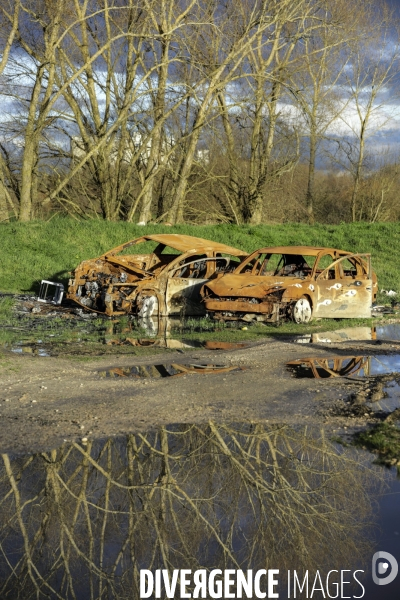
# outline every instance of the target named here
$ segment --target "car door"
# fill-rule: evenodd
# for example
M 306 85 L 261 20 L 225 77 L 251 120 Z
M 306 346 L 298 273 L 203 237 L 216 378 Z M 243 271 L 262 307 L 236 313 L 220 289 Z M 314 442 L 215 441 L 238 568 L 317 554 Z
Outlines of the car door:
M 168 272 L 168 277 L 166 287 L 166 306 L 168 315 L 205 315 L 206 311 L 204 305 L 201 301 L 200 291 L 202 287 L 208 280 L 209 261 L 216 259 L 211 259 L 205 254 L 199 254 L 180 261 L 175 261 Z
M 353 254 L 339 258 L 318 275 L 315 281 L 315 288 L 316 296 L 313 308 L 313 317 L 340 318 L 366 318 L 371 317 L 372 293 L 373 287 L 370 254 Z

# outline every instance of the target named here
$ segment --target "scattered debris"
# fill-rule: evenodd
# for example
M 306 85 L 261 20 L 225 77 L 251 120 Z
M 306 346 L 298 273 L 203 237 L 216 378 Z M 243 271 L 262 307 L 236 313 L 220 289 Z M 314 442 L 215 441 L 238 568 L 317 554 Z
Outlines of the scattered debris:
M 394 309 L 392 306 L 386 305 L 373 305 L 371 311 L 371 315 L 374 316 L 380 316 L 383 314 L 394 314 Z
M 50 281 L 46 280 L 42 280 L 40 285 L 39 294 L 37 300 L 40 302 L 48 303 L 56 305 L 60 305 L 62 301 L 64 292 L 64 288 L 63 284 Z M 35 312 L 40 312 L 39 310 Z

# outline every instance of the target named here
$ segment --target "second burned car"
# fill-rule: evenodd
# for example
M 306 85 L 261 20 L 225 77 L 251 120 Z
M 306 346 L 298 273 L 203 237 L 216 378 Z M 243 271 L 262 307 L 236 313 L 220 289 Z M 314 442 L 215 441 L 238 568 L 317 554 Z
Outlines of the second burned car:
M 269 247 L 258 249 L 246 258 L 234 271 L 205 284 L 202 290 L 203 301 L 208 312 L 212 312 L 215 318 L 223 320 L 253 320 L 278 323 L 281 318 L 290 318 L 298 323 L 308 323 L 313 317 L 334 318 L 360 318 L 371 317 L 371 305 L 375 301 L 377 290 L 376 274 L 372 271 L 370 254 L 353 253 L 331 248 L 304 246 L 295 247 Z

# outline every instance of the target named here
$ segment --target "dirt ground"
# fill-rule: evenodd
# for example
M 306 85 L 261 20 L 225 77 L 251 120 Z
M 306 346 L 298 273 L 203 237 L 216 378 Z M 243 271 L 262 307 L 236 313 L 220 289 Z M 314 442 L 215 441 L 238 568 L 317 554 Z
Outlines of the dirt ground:
M 224 422 L 257 421 L 296 424 L 324 425 L 328 432 L 336 435 L 361 429 L 377 419 L 363 403 L 373 391 L 373 381 L 347 378 L 315 379 L 297 379 L 286 367 L 287 361 L 310 356 L 398 353 L 399 344 L 369 341 L 335 344 L 297 344 L 272 340 L 243 349 L 224 351 L 194 350 L 183 353 L 178 351 L 142 357 L 124 354 L 81 362 L 68 358 L 19 356 L 9 353 L 0 354 L 0 451 L 14 453 L 34 452 L 59 446 L 66 441 L 116 435 L 132 431 L 147 430 L 159 424 L 204 422 L 211 419 Z M 240 370 L 215 374 L 191 374 L 178 377 L 141 379 L 123 377 L 113 378 L 100 377 L 99 372 L 109 368 L 166 363 L 188 363 L 193 362 L 209 363 L 239 366 Z

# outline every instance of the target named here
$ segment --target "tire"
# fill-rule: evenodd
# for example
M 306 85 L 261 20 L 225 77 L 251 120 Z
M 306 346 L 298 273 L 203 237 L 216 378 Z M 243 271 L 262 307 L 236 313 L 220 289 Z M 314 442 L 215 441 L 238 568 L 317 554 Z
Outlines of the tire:
M 312 319 L 312 309 L 310 301 L 307 297 L 302 297 L 296 301 L 293 305 L 292 310 L 292 317 L 293 321 L 300 324 L 304 324 L 309 323 Z

